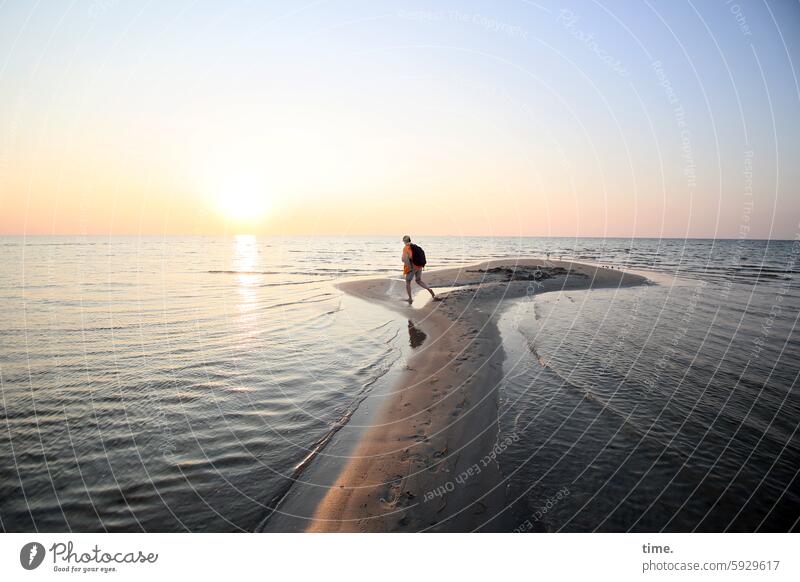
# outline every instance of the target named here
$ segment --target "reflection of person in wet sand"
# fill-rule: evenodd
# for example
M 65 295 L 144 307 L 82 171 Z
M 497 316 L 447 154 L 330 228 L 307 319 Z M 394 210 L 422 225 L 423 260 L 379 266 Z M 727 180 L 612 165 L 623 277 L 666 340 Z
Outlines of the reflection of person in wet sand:
M 418 328 L 413 324 L 412 320 L 408 320 L 408 328 L 410 344 L 411 348 L 416 348 L 420 346 L 424 342 L 428 335 Z
M 403 240 L 405 245 L 401 256 L 404 266 L 404 275 L 409 305 L 413 302 L 411 291 L 411 282 L 413 278 L 418 284 L 430 293 L 433 300 L 438 300 L 433 290 L 422 281 L 422 271 L 426 263 L 424 252 L 420 247 L 412 244 L 410 236 L 404 235 Z

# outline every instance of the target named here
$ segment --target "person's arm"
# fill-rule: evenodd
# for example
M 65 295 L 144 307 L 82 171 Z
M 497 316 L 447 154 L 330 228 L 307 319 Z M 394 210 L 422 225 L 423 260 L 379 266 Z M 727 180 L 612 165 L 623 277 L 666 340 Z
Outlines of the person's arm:
M 411 254 L 408 250 L 404 249 L 403 254 L 402 256 L 404 265 L 410 270 L 413 270 L 413 266 L 411 258 Z

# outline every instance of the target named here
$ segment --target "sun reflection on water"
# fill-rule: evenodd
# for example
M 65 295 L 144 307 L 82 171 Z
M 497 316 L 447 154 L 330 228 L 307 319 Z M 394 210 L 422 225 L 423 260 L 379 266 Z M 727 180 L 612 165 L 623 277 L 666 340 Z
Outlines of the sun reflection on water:
M 238 273 L 238 291 L 240 296 L 239 309 L 243 312 L 249 312 L 255 309 L 257 302 L 257 287 L 259 276 L 257 272 L 258 256 L 257 238 L 252 235 L 237 235 L 234 239 L 233 267 Z M 249 315 L 248 319 L 253 318 Z

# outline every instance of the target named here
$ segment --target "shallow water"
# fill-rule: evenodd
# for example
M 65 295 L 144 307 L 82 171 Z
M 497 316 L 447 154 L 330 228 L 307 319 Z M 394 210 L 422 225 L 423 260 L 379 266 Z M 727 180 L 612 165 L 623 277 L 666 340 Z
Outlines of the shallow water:
M 513 505 L 510 515 L 512 529 L 539 531 L 783 531 L 797 529 L 800 515 L 800 437 L 797 432 L 800 409 L 797 380 L 800 369 L 800 336 L 796 327 L 800 297 L 794 285 L 753 289 L 752 285 L 663 279 L 659 285 L 617 290 L 598 290 L 545 295 L 521 302 L 503 315 L 501 323 L 507 352 L 501 419 L 502 434 L 521 437 L 500 459 Z
M 0 437 L 0 524 L 6 531 L 233 531 L 254 529 L 296 473 L 296 468 L 402 359 L 409 344 L 424 340 L 406 319 L 342 294 L 332 284 L 344 277 L 397 274 L 401 244 L 394 238 L 132 238 L 7 237 L 0 239 L 0 376 L 3 394 Z M 509 376 L 502 389 L 501 428 L 525 434 L 500 460 L 516 498 L 511 522 L 524 521 L 557 489 L 568 486 L 570 494 L 534 525 L 546 529 L 789 529 L 797 516 L 797 316 L 796 249 L 791 242 L 429 237 L 421 240 L 433 269 L 511 255 L 560 257 L 645 270 L 665 279 L 659 285 L 630 290 L 543 295 L 508 311 L 503 321 Z

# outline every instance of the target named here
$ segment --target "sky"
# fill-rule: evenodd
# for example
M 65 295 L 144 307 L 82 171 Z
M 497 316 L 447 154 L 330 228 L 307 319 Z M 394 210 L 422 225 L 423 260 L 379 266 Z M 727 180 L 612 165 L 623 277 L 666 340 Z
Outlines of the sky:
M 370 234 L 750 238 L 795 239 L 800 233 L 800 1 L 711 1 L 415 2 L 344 1 L 244 2 L 87 0 L 0 1 L 0 235 L 213 235 L 247 233 L 270 235 L 366 235 Z

